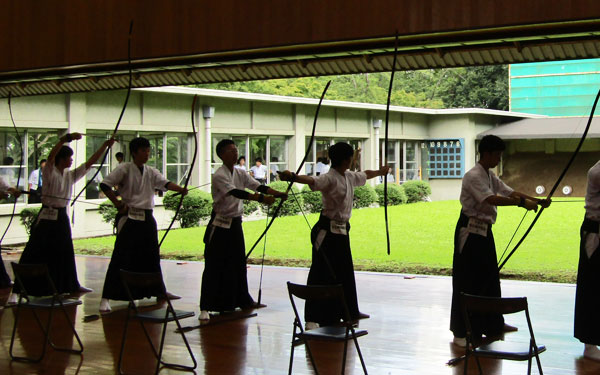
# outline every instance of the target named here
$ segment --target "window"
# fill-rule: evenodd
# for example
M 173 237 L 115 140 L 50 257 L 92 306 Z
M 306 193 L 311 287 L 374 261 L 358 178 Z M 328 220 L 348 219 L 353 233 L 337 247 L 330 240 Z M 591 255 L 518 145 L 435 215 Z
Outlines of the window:
M 17 179 L 19 183 L 17 188 L 24 189 L 27 183 L 26 168 L 18 163 L 22 162 L 21 149 L 25 146 L 19 143 L 19 139 L 14 132 L 4 131 L 0 133 L 0 155 L 1 159 L 0 170 L 0 176 L 10 187 L 17 187 Z M 15 198 L 11 197 L 1 200 L 0 203 L 13 203 Z M 25 132 L 20 132 L 21 141 L 26 138 Z M 20 201 L 24 201 L 24 196 L 18 200 Z
M 392 170 L 388 176 L 388 182 L 393 182 L 402 183 L 409 180 L 417 180 L 421 178 L 420 173 L 420 165 L 418 157 L 419 153 L 418 147 L 418 143 L 414 141 L 393 140 L 388 142 L 388 164 Z M 386 161 L 382 156 L 385 142 L 381 140 L 380 149 L 380 166 Z M 383 181 L 381 177 L 379 181 Z
M 96 199 L 105 197 L 99 188 L 100 183 L 118 164 L 115 155 L 121 151 L 124 155 L 124 161 L 132 161 L 129 152 L 129 143 L 139 135 L 149 140 L 151 147 L 150 158 L 146 165 L 156 168 L 171 181 L 178 184 L 182 184 L 188 173 L 193 145 L 188 134 L 133 134 L 121 133 L 116 137 L 117 141 L 111 149 L 102 169 L 86 189 L 86 199 Z M 86 139 L 86 153 L 87 159 L 110 137 L 110 133 L 94 133 L 88 131 Z M 99 168 L 102 160 L 100 158 L 90 169 L 86 175 L 86 182 L 90 180 Z
M 167 179 L 179 185 L 183 185 L 187 176 L 190 172 L 189 168 L 190 166 L 190 144 L 188 135 L 166 135 L 166 142 L 167 145 L 166 150 L 166 168 L 167 172 L 166 175 Z
M 439 140 L 428 140 L 421 143 L 421 149 L 428 153 L 427 161 L 429 178 L 461 178 L 464 173 L 464 151 L 463 147 L 464 139 L 443 139 Z
M 100 171 L 98 172 L 104 153 L 103 153 L 97 161 L 86 173 L 86 183 L 87 185 L 85 193 L 85 199 L 96 199 L 104 197 L 100 189 L 100 184 L 110 171 L 110 160 L 105 160 Z M 85 160 L 95 153 L 109 137 L 108 133 L 102 134 L 94 134 L 88 133 L 85 140 L 86 142 L 86 156 Z M 76 161 L 80 163 L 84 162 L 83 158 L 81 161 Z M 72 168 L 75 168 L 79 165 L 73 165 Z
M 146 164 L 155 168 L 159 170 L 163 175 L 165 172 L 163 166 L 163 162 L 164 152 L 163 154 L 165 139 L 165 134 L 146 134 L 140 133 L 139 136 L 146 138 L 150 141 L 151 149 L 149 160 Z
M 313 146 L 305 162 L 305 174 L 310 176 L 315 174 L 316 165 L 319 161 L 329 166 L 331 165 L 328 154 L 329 147 L 339 142 L 345 142 L 351 145 L 355 151 L 361 147 L 362 141 L 359 139 L 349 139 L 327 138 L 317 138 L 314 142 Z M 357 171 L 361 171 L 362 161 L 361 163 L 362 158 L 356 158 L 351 165 L 350 170 Z M 306 137 L 305 147 L 308 148 L 310 144 L 310 137 Z
M 244 156 L 246 161 L 244 167 L 248 172 L 255 164 L 256 158 L 261 158 L 263 164 L 270 172 L 266 174 L 266 182 L 269 183 L 277 178 L 276 171 L 282 171 L 288 168 L 288 142 L 286 137 L 280 136 L 253 136 L 235 135 L 231 136 L 227 135 L 215 134 L 212 139 L 214 149 L 217 143 L 223 139 L 232 139 L 235 143 L 238 149 L 238 153 L 239 157 Z M 212 172 L 213 174 L 222 164 L 215 151 L 213 149 Z
M 269 149 L 270 153 L 269 158 L 270 160 L 268 165 L 270 173 L 270 181 L 274 181 L 278 179 L 277 171 L 283 171 L 288 169 L 287 158 L 288 153 L 287 148 L 287 143 L 285 137 L 269 137 Z

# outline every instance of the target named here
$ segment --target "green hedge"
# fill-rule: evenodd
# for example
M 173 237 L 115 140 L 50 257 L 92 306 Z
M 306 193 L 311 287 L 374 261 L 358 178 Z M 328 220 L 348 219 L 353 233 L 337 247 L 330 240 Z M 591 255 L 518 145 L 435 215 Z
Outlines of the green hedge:
M 406 181 L 402 186 L 407 197 L 409 203 L 419 202 L 425 200 L 431 193 L 431 189 L 429 183 L 425 181 L 413 180 L 411 181 Z
M 402 187 L 393 183 L 388 183 L 387 188 L 388 186 L 388 206 L 406 204 L 408 199 Z M 380 206 L 384 206 L 384 184 L 382 183 L 376 186 L 375 190 L 378 196 L 378 202 Z
M 117 208 L 113 205 L 111 201 L 108 200 L 100 204 L 99 208 L 99 212 L 101 215 L 104 222 L 108 223 L 114 228 L 115 224 L 115 220 L 118 213 L 118 212 Z
M 299 194 L 299 189 L 293 184 L 292 191 L 296 194 L 296 199 L 292 196 L 292 192 L 289 193 L 289 197 L 283 204 L 279 212 L 278 216 L 287 216 L 296 215 L 301 212 L 301 208 L 304 204 L 303 194 Z M 289 183 L 284 181 L 273 181 L 268 186 L 275 190 L 285 192 L 287 188 Z M 272 207 L 276 207 L 279 205 L 280 199 L 276 199 Z M 272 209 L 269 213 L 272 214 Z
M 305 213 L 319 213 L 323 210 L 322 197 L 322 193 L 319 191 L 312 191 L 309 186 L 310 185 L 305 185 L 302 191 L 302 196 L 304 201 Z
M 244 200 L 243 203 L 243 216 L 247 216 L 255 212 L 259 209 L 260 205 L 259 202 L 255 201 L 248 200 Z
M 355 208 L 364 208 L 370 206 L 377 201 L 378 196 L 374 188 L 369 184 L 365 184 L 367 185 L 357 187 L 354 189 L 353 206 Z
M 213 202 L 211 194 L 197 189 L 198 190 L 191 190 L 185 197 L 181 208 L 178 214 L 177 220 L 182 228 L 197 227 L 201 219 L 205 219 L 210 217 Z M 177 209 L 180 199 L 180 195 L 175 195 L 175 192 L 170 191 L 163 197 L 163 202 L 165 209 L 173 211 Z
M 31 233 L 31 229 L 35 219 L 36 219 L 38 215 L 41 208 L 39 207 L 35 208 L 31 207 L 33 208 L 24 208 L 20 213 L 20 220 L 21 224 L 25 227 L 27 234 L 30 235 Z

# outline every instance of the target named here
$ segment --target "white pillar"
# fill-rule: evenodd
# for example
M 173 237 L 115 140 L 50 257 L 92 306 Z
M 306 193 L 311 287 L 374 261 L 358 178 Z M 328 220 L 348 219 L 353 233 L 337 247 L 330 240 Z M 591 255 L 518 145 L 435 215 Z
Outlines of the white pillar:
M 203 180 L 207 183 L 211 181 L 211 159 L 212 153 L 211 138 L 211 119 L 214 115 L 215 108 L 211 106 L 203 105 L 203 117 L 205 121 L 205 161 L 204 165 L 205 169 L 204 176 Z M 205 191 L 210 191 L 210 186 L 206 186 Z
M 379 169 L 380 165 L 380 139 L 379 134 L 382 121 L 381 119 L 373 119 L 374 137 L 375 146 L 374 144 L 375 156 L 375 164 L 373 168 L 374 169 Z M 379 183 L 379 179 L 377 178 L 375 183 L 377 184 Z
M 68 133 L 78 132 L 85 134 L 87 125 L 86 121 L 87 112 L 86 93 L 75 93 L 67 95 L 68 117 Z M 86 204 L 76 204 L 70 207 L 70 201 L 67 206 L 72 224 L 72 235 L 74 238 L 84 236 L 86 232 L 86 214 L 87 216 Z M 72 142 L 68 144 L 74 151 L 73 157 L 74 161 L 72 169 L 74 169 L 87 160 L 90 155 L 86 155 L 86 137 L 81 140 Z M 86 184 L 86 179 L 85 177 L 74 183 L 72 200 L 81 191 Z M 85 200 L 85 190 L 77 201 Z

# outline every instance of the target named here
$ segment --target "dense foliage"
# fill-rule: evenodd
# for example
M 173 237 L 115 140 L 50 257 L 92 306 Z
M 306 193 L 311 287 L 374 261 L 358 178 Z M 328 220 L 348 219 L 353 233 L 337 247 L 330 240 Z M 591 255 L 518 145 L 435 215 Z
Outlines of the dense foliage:
M 397 72 L 395 76 L 391 104 L 402 106 L 428 108 L 480 108 L 508 110 L 508 69 L 506 65 L 487 66 L 445 69 L 432 69 Z M 333 80 L 326 99 L 381 104 L 386 104 L 390 73 L 367 73 L 328 77 L 313 77 L 243 82 L 219 83 L 199 86 L 198 87 L 301 97 L 318 98 L 328 80 Z
M 355 208 L 363 208 L 368 207 L 377 202 L 377 198 L 378 198 L 377 194 L 374 188 L 369 184 L 365 184 L 367 185 L 357 187 L 354 189 L 353 206 Z
M 302 190 L 302 194 L 304 202 L 305 212 L 308 213 L 320 213 L 323 207 L 322 200 L 322 195 L 320 191 L 312 191 L 309 186 L 310 185 L 305 185 Z
M 431 189 L 429 183 L 425 181 L 414 180 L 410 181 L 406 181 L 402 186 L 407 197 L 409 203 L 413 203 L 422 201 L 426 199 L 431 193 Z
M 185 197 L 181 208 L 176 219 L 182 228 L 194 227 L 199 225 L 200 220 L 210 217 L 213 202 L 211 194 L 197 189 L 195 190 L 191 190 Z M 173 192 L 169 192 L 163 197 L 163 202 L 165 209 L 173 211 L 177 209 L 181 197 Z
M 398 205 L 407 203 L 407 197 L 402 186 L 391 183 L 387 183 L 388 199 L 388 206 Z M 378 202 L 380 206 L 384 207 L 384 185 L 383 183 L 376 186 L 375 190 L 378 196 Z
M 20 220 L 21 224 L 25 227 L 27 234 L 30 235 L 31 233 L 31 229 L 35 220 L 38 216 L 40 209 L 42 209 L 38 207 L 36 208 L 31 207 L 33 208 L 24 208 L 20 213 Z
M 284 202 L 278 214 L 280 216 L 286 216 L 299 214 L 304 204 L 303 194 L 299 194 L 299 190 L 294 184 L 292 189 L 289 193 L 288 199 Z M 280 191 L 285 192 L 288 186 L 288 182 L 280 181 L 275 181 L 268 184 L 272 189 Z M 278 197 L 272 207 L 278 207 L 280 200 Z M 292 190 L 296 197 L 292 196 Z M 269 213 L 272 214 L 272 209 Z

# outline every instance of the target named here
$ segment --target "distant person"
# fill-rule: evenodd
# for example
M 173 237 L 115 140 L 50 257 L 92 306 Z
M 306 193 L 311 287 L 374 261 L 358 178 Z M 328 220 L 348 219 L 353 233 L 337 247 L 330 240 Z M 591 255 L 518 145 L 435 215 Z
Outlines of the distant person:
M 9 194 L 13 196 L 16 200 L 20 195 L 19 190 L 13 187 L 10 187 L 0 176 L 0 199 L 4 199 L 8 198 Z M 11 287 L 12 283 L 2 260 L 1 251 L 0 252 L 0 289 Z
M 587 180 L 587 190 L 585 200 L 585 216 L 580 231 L 580 251 L 578 269 L 574 319 L 574 337 L 584 344 L 583 356 L 596 361 L 600 361 L 600 320 L 598 315 L 600 290 L 600 239 L 599 231 L 600 221 L 600 160 L 588 171 Z
M 118 164 L 120 164 L 124 162 L 124 153 L 122 152 L 117 152 L 115 155 L 116 161 L 117 159 Z
M 452 280 L 453 288 L 451 311 L 450 328 L 454 335 L 453 343 L 461 347 L 466 347 L 466 329 L 460 305 L 460 293 L 492 297 L 501 297 L 498 263 L 492 228 L 497 216 L 497 206 L 517 206 L 537 212 L 538 206 L 546 207 L 550 206 L 550 200 L 541 200 L 513 190 L 502 181 L 490 170 L 498 165 L 505 147 L 503 140 L 496 136 L 489 135 L 482 138 L 478 147 L 480 158 L 479 162 L 463 176 L 460 198 L 462 209 L 455 230 Z M 518 328 L 505 324 L 502 314 L 487 314 L 472 321 L 472 333 L 476 341 L 483 335 L 490 337 L 514 330 Z
M 236 165 L 233 167 L 246 171 L 246 165 L 245 167 L 246 161 L 245 156 L 240 156 L 237 161 Z
M 139 137 L 132 140 L 129 144 L 131 162 L 123 162 L 105 178 L 100 185 L 101 190 L 114 205 L 118 211 L 115 221 L 117 230 L 114 248 L 105 278 L 99 312 L 107 312 L 111 311 L 110 300 L 118 300 L 125 301 L 129 300 L 128 296 L 121 281 L 120 270 L 145 273 L 156 272 L 161 272 L 157 225 L 153 214 L 155 190 L 165 191 L 170 190 L 186 195 L 188 190 L 168 180 L 156 169 L 147 165 L 151 151 L 149 139 Z M 161 291 L 145 288 L 137 288 L 131 291 L 134 299 L 150 298 L 158 295 Z M 116 195 L 112 188 L 119 185 L 120 200 Z M 167 292 L 167 298 L 176 299 L 180 297 Z
M 216 147 L 216 152 L 223 164 L 212 177 L 211 189 L 213 200 L 213 210 L 204 235 L 205 250 L 204 255 L 205 266 L 202 277 L 199 320 L 210 320 L 209 312 L 222 312 L 255 307 L 255 303 L 248 290 L 244 237 L 242 227 L 243 200 L 251 200 L 271 205 L 274 201 L 274 197 L 287 198 L 287 194 L 260 184 L 257 180 L 250 177 L 246 172 L 234 167 L 238 154 L 237 148 L 232 140 L 226 139 L 220 141 Z M 251 194 L 246 189 L 257 191 Z
M 272 181 L 276 181 L 277 177 L 277 173 L 279 170 L 279 168 L 277 164 L 273 164 L 278 162 L 278 158 L 277 157 L 273 157 L 271 158 L 270 171 L 270 180 Z
M 332 166 L 328 173 L 313 177 L 302 175 L 297 175 L 287 170 L 279 174 L 281 180 L 295 182 L 308 185 L 312 191 L 321 191 L 323 207 L 319 220 L 313 227 L 311 232 L 312 254 L 312 262 L 307 281 L 307 285 L 326 285 L 339 284 L 343 286 L 344 295 L 351 319 L 356 320 L 366 318 L 370 316 L 359 311 L 353 264 L 349 236 L 350 227 L 349 222 L 352 212 L 354 188 L 365 185 L 367 180 L 387 173 L 388 167 L 384 166 L 377 170 L 366 170 L 359 173 L 347 170 L 352 162 L 353 150 L 349 144 L 341 142 L 330 147 L 328 151 Z M 338 323 L 343 316 L 339 305 L 326 304 L 318 301 L 307 301 L 305 305 L 305 311 L 306 329 L 312 329 L 324 325 L 330 325 Z
M 322 173 L 322 169 L 324 165 L 322 157 L 318 157 L 317 160 L 315 167 L 315 174 L 316 176 L 320 176 Z
M 100 171 L 96 168 L 90 168 L 86 173 L 86 179 L 89 183 L 86 188 L 86 199 L 98 199 L 100 196 L 100 184 L 102 181 L 102 175 Z
M 15 169 L 12 167 L 0 167 L 0 175 L 9 186 L 13 186 L 16 184 L 15 173 Z M 8 156 L 3 159 L 3 161 L 2 165 L 5 166 L 9 166 L 13 165 L 14 161 L 13 157 Z
M 327 157 L 323 157 L 322 160 L 323 166 L 322 164 L 321 170 L 321 174 L 325 174 L 329 172 L 330 168 L 330 161 Z
M 42 171 L 46 163 L 47 159 L 42 159 L 39 164 L 39 168 L 32 171 L 29 177 L 29 191 L 30 193 L 28 199 L 28 203 L 32 204 L 41 202 L 42 189 L 43 181 L 43 176 Z
M 36 222 L 32 225 L 30 237 L 19 261 L 20 264 L 45 264 L 58 293 L 92 292 L 92 290 L 81 286 L 78 281 L 70 223 L 66 208 L 71 198 L 73 185 L 80 179 L 84 177 L 87 171 L 100 157 L 106 148 L 110 147 L 114 142 L 114 138 L 105 141 L 87 161 L 74 169 L 70 169 L 73 162 L 73 149 L 63 144 L 82 139 L 81 133 L 70 133 L 61 137 L 56 145 L 52 148 L 42 172 L 44 184 L 44 193 L 42 197 L 42 208 Z M 17 303 L 17 295 L 20 291 L 19 286 L 15 285 L 8 303 Z M 39 291 L 27 289 L 29 293 L 36 295 Z
M 267 167 L 264 164 L 263 166 L 263 162 L 262 158 L 258 157 L 255 160 L 255 164 L 250 170 L 250 175 L 256 179 L 259 183 L 264 185 L 266 182 Z

